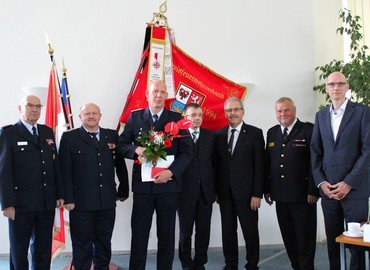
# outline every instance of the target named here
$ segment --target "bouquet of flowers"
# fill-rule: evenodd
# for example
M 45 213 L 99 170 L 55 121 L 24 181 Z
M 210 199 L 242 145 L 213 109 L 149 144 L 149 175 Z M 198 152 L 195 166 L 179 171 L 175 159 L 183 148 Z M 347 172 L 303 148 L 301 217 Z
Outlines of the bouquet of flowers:
M 144 152 L 147 162 L 152 162 L 154 168 L 155 167 L 159 158 L 166 160 L 167 154 L 165 150 L 172 146 L 172 142 L 174 138 L 184 137 L 178 133 L 182 129 L 187 129 L 191 126 L 191 121 L 183 119 L 177 122 L 170 122 L 166 124 L 164 131 L 156 131 L 152 128 L 145 132 L 140 132 L 139 135 L 138 140 L 142 146 L 146 148 Z M 134 162 L 141 163 L 141 161 L 139 160 Z

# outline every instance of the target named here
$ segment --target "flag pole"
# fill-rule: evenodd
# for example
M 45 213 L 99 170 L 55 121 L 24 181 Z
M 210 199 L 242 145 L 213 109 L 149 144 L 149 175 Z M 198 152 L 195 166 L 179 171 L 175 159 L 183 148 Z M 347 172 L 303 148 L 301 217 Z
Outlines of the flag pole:
M 64 56 L 62 59 L 62 79 L 65 85 L 65 92 L 67 100 L 68 108 L 69 108 L 69 112 L 67 112 L 65 106 L 63 106 L 63 110 L 66 122 L 68 124 L 67 129 L 72 129 L 74 128 L 73 115 L 71 109 L 71 104 L 69 91 L 66 73 L 67 71 L 64 61 Z M 61 98 L 63 98 L 63 93 L 61 93 Z M 64 89 L 60 88 L 61 91 Z

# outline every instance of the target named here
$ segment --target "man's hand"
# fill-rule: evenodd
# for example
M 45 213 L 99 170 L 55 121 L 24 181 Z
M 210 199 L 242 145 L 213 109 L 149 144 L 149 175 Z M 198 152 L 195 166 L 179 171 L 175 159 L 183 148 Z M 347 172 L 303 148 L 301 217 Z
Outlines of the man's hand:
M 307 195 L 307 200 L 308 204 L 313 204 L 317 202 L 318 198 L 318 197 L 311 195 Z
M 9 208 L 5 208 L 3 211 L 4 218 L 5 217 L 6 217 L 12 220 L 15 220 L 15 208 L 13 207 L 7 207 Z
M 154 183 L 158 184 L 162 184 L 167 183 L 167 182 L 173 175 L 173 173 L 168 169 L 166 169 L 153 176 L 154 182 Z
M 267 204 L 272 205 L 273 204 L 273 200 L 271 198 L 271 194 L 267 193 L 265 195 L 264 193 L 264 198 Z
M 256 197 L 252 197 L 251 199 L 250 206 L 252 210 L 257 211 L 261 204 L 261 198 Z
M 73 203 L 69 203 L 71 204 L 64 204 L 64 208 L 69 211 L 73 210 L 75 208 L 75 204 Z
M 349 193 L 352 188 L 352 187 L 347 184 L 343 181 L 341 181 L 334 185 L 332 185 L 332 191 L 331 189 L 332 198 L 336 200 L 341 200 L 345 198 L 348 193 Z
M 60 208 L 64 206 L 64 200 L 62 199 L 58 199 L 56 202 L 57 209 L 58 208 Z
M 142 158 L 145 157 L 145 153 L 143 152 L 147 149 L 145 147 L 139 146 L 135 149 L 135 152 L 138 156 Z
M 333 196 L 331 192 L 333 188 L 333 187 L 329 182 L 325 181 L 320 185 L 320 188 L 327 197 L 332 198 L 333 198 Z

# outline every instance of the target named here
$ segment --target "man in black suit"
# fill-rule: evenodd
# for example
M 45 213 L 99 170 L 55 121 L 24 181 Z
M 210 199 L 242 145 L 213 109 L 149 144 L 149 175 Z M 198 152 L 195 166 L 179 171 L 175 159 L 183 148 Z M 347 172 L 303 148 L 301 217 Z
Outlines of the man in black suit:
M 32 257 L 31 269 L 43 270 L 50 269 L 52 238 L 52 231 L 55 211 L 55 207 L 62 207 L 64 203 L 63 196 L 63 189 L 56 146 L 52 129 L 44 125 L 37 124 L 42 106 L 40 100 L 37 96 L 27 95 L 21 101 L 18 107 L 20 114 L 20 119 L 16 124 L 0 129 L 0 201 L 3 215 L 9 219 L 10 261 L 10 269 L 28 269 L 29 265 L 27 257 L 29 245 Z
M 315 184 L 320 188 L 327 240 L 327 245 L 330 264 L 330 269 L 339 269 L 340 255 L 339 244 L 335 242 L 335 238 L 344 232 L 344 222 L 362 222 L 367 220 L 368 206 L 368 198 L 370 194 L 370 183 L 368 175 L 370 163 L 370 110 L 368 106 L 352 102 L 344 97 L 349 88 L 345 75 L 339 72 L 333 72 L 328 76 L 326 90 L 330 97 L 331 104 L 322 109 L 317 113 L 311 143 L 311 159 Z M 351 269 L 364 269 L 364 253 L 351 248 Z
M 296 118 L 296 108 L 294 102 L 289 98 L 283 97 L 276 101 L 275 108 L 276 118 L 280 124 L 269 129 L 267 133 L 266 155 L 267 159 L 267 171 L 265 188 L 264 192 L 266 202 L 270 205 L 276 200 L 276 211 L 280 229 L 287 252 L 290 259 L 292 268 L 299 270 L 313 270 L 316 244 L 316 226 L 317 222 L 316 211 L 316 203 L 318 196 L 318 190 L 315 185 L 312 175 L 310 159 L 310 142 L 313 128 L 313 124 L 309 123 L 304 123 Z
M 156 211 L 158 245 L 157 262 L 157 269 L 166 270 L 171 270 L 174 256 L 175 221 L 178 204 L 179 195 L 182 185 L 182 174 L 189 164 L 192 157 L 192 144 L 188 132 L 185 132 L 183 137 L 178 138 L 174 138 L 170 147 L 166 149 L 167 156 L 174 155 L 174 161 L 168 168 L 153 175 L 153 181 L 143 181 L 141 173 L 141 165 L 136 162 L 134 163 L 132 175 L 133 205 L 131 220 L 132 233 L 130 263 L 130 270 L 145 269 L 148 241 L 154 211 Z M 135 160 L 139 158 L 143 162 L 145 162 L 145 152 L 146 148 L 142 146 L 138 140 L 142 132 L 146 132 L 152 128 L 157 131 L 163 131 L 166 124 L 173 121 L 178 121 L 182 118 L 180 114 L 170 111 L 164 108 L 165 100 L 168 95 L 166 86 L 163 81 L 152 81 L 146 93 L 148 104 L 148 108 L 132 112 L 130 117 L 119 139 L 118 151 L 127 158 Z
M 70 211 L 70 223 L 73 254 L 73 264 L 76 269 L 90 269 L 92 261 L 95 269 L 108 270 L 111 257 L 111 240 L 115 219 L 116 200 L 124 201 L 129 197 L 128 176 L 124 158 L 116 154 L 116 146 L 118 139 L 118 135 L 116 131 L 100 127 L 101 112 L 98 106 L 92 103 L 81 106 L 79 116 L 82 123 L 82 127 L 63 133 L 60 145 L 60 160 L 65 190 L 65 208 Z M 119 179 L 118 194 L 116 189 L 115 174 Z
M 210 237 L 210 230 L 212 210 L 212 205 L 215 199 L 212 161 L 215 142 L 215 136 L 213 132 L 201 127 L 203 118 L 203 114 L 202 109 L 199 104 L 191 103 L 184 108 L 185 119 L 192 121 L 189 130 L 193 140 L 193 158 L 190 164 L 183 174 L 183 182 L 178 211 L 180 231 L 179 244 L 179 257 L 184 270 L 205 270 L 204 265 L 207 261 L 207 253 Z M 195 226 L 195 254 L 193 260 L 191 253 L 191 243 L 194 224 Z
M 230 124 L 218 131 L 216 135 L 215 166 L 215 172 L 216 194 L 220 207 L 222 227 L 222 236 L 223 250 L 226 265 L 223 269 L 238 269 L 238 251 L 237 228 L 237 219 L 238 217 L 245 240 L 247 254 L 246 258 L 247 260 L 246 269 L 258 269 L 259 255 L 258 209 L 261 203 L 265 171 L 265 157 L 264 140 L 262 130 L 243 122 L 244 110 L 243 104 L 241 100 L 235 97 L 229 97 L 224 104 L 225 116 Z

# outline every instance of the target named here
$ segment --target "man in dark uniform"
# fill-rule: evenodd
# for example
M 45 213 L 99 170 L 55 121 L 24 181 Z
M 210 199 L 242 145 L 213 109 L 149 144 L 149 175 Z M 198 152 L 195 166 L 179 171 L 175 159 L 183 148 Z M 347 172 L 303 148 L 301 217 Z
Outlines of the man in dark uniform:
M 171 147 L 166 149 L 167 156 L 174 155 L 174 162 L 166 169 L 152 176 L 154 181 L 142 182 L 141 164 L 134 163 L 132 174 L 133 206 L 131 219 L 132 237 L 131 241 L 130 270 L 145 270 L 147 249 L 153 214 L 156 210 L 158 246 L 157 261 L 157 270 L 171 270 L 174 256 L 176 211 L 178 206 L 179 195 L 182 185 L 182 174 L 189 164 L 192 157 L 192 145 L 190 137 L 186 130 L 186 136 L 173 139 Z M 163 81 L 152 81 L 146 93 L 148 104 L 148 108 L 132 112 L 123 132 L 120 136 L 119 141 L 118 151 L 123 154 L 126 158 L 135 159 L 145 157 L 144 151 L 147 149 L 139 144 L 138 138 L 142 132 L 146 132 L 152 128 L 157 131 L 163 131 L 166 124 L 173 121 L 176 122 L 181 120 L 181 115 L 163 108 L 168 94 L 166 86 Z
M 215 199 L 214 190 L 213 168 L 212 164 L 215 139 L 214 133 L 204 128 L 201 128 L 203 117 L 202 109 L 199 104 L 189 103 L 184 110 L 185 118 L 191 121 L 191 126 L 189 130 L 193 140 L 193 158 L 190 164 L 183 174 L 183 182 L 178 211 L 180 231 L 179 244 L 179 257 L 184 270 L 205 270 L 204 265 L 207 261 L 207 253 L 210 237 L 210 230 L 212 210 L 212 205 Z M 191 254 L 191 243 L 194 224 L 195 226 L 195 254 L 193 260 Z
M 310 158 L 310 142 L 313 128 L 313 124 L 309 123 L 304 123 L 296 118 L 296 108 L 293 101 L 289 98 L 283 97 L 276 101 L 275 108 L 276 118 L 280 124 L 270 128 L 267 134 L 267 143 L 266 147 L 267 161 L 267 174 L 264 193 L 266 202 L 270 205 L 276 200 L 276 211 L 280 229 L 285 246 L 293 269 L 306 270 L 313 270 L 316 244 L 316 226 L 317 222 L 316 211 L 316 203 L 319 192 L 314 183 L 311 169 Z
M 52 230 L 54 219 L 55 207 L 62 207 L 64 203 L 63 196 L 63 190 L 57 153 L 53 132 L 50 128 L 44 125 L 37 124 L 42 106 L 40 100 L 37 96 L 29 95 L 23 98 L 18 107 L 20 114 L 20 121 L 13 125 L 0 129 L 0 201 L 3 215 L 9 219 L 10 261 L 10 269 L 30 269 L 27 257 L 29 245 L 32 257 L 31 269 L 39 270 L 50 269 L 52 237 Z
M 247 262 L 245 269 L 258 269 L 259 255 L 258 209 L 260 206 L 263 193 L 263 187 L 265 172 L 265 159 L 264 140 L 262 130 L 253 126 L 243 123 L 244 109 L 242 101 L 235 97 L 229 97 L 224 104 L 225 115 L 229 124 L 216 133 L 215 168 L 215 173 L 216 193 L 220 207 L 221 217 L 223 251 L 225 258 L 225 265 L 224 270 L 234 270 L 238 269 L 238 249 L 237 226 L 237 218 L 239 220 L 244 237 L 247 251 Z
M 123 201 L 129 197 L 128 176 L 124 158 L 116 154 L 116 147 L 118 136 L 116 131 L 99 127 L 101 116 L 100 108 L 96 104 L 88 103 L 81 107 L 79 116 L 82 123 L 82 127 L 64 133 L 61 140 L 60 149 L 60 156 L 62 173 L 65 189 L 65 208 L 70 211 L 70 223 L 73 254 L 73 262 L 75 269 L 89 269 L 93 260 L 94 269 L 101 269 L 108 270 L 111 257 L 111 240 L 115 219 L 116 200 Z M 116 189 L 115 174 L 119 179 L 118 194 Z

